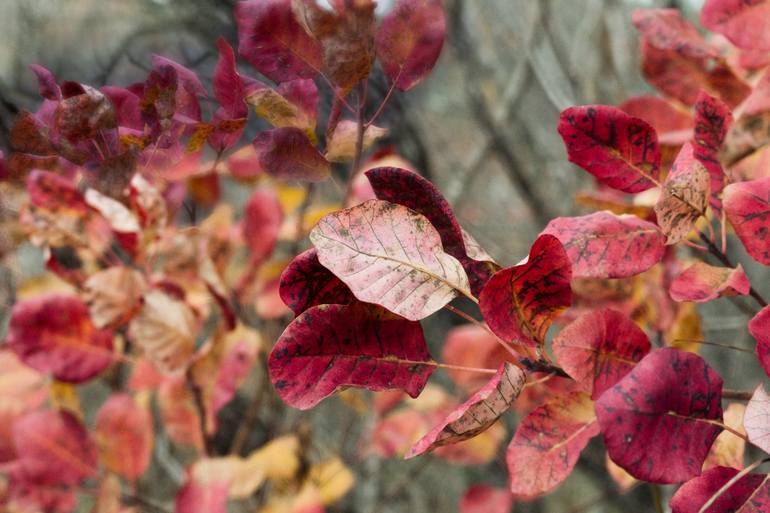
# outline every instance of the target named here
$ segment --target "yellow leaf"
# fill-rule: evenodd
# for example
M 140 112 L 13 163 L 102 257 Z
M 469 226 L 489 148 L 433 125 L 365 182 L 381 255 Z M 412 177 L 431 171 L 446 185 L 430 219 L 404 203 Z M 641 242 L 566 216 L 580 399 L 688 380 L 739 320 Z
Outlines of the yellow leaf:
M 697 353 L 702 345 L 693 341 L 703 340 L 703 334 L 701 318 L 694 303 L 685 302 L 687 303 L 680 303 L 674 322 L 670 330 L 666 334 L 666 339 L 670 346 L 682 350 Z
M 58 409 L 70 412 L 80 419 L 84 418 L 83 417 L 82 409 L 75 385 L 54 380 L 50 386 L 50 400 L 53 406 Z
M 325 505 L 329 505 L 337 501 L 346 495 L 353 486 L 355 482 L 355 477 L 348 467 L 342 462 L 340 458 L 336 457 L 315 465 L 310 469 L 309 480 L 315 485 L 319 492 L 321 502 Z
M 703 466 L 703 471 L 718 466 L 723 466 L 741 469 L 744 467 L 745 440 L 727 431 L 722 431 L 713 444 Z M 725 424 L 731 428 L 745 435 L 746 432 L 743 426 L 743 420 L 746 407 L 742 404 L 738 403 L 731 403 L 724 411 L 723 419 Z

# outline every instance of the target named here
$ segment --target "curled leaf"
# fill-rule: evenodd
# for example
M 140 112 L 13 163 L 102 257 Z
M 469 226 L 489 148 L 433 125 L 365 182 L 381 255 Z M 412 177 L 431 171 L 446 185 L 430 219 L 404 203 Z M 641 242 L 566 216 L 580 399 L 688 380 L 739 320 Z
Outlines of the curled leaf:
M 402 389 L 414 398 L 419 394 L 434 369 L 419 323 L 407 321 L 372 305 L 354 304 L 350 305 L 325 305 L 315 306 L 300 314 L 284 331 L 269 356 L 268 364 L 271 380 L 281 398 L 290 405 L 300 409 L 308 409 L 339 389 L 350 386 L 363 387 L 373 390 Z
M 355 158 L 357 139 L 357 123 L 349 120 L 343 120 L 338 123 L 327 142 L 326 159 L 332 162 L 346 162 L 351 161 Z M 362 148 L 366 150 L 379 139 L 388 135 L 388 129 L 370 125 L 364 130 Z
M 459 261 L 443 251 L 439 234 L 425 217 L 403 206 L 380 200 L 371 200 L 362 204 L 325 216 L 310 233 L 310 238 L 317 250 L 319 261 L 345 283 L 359 300 L 381 305 L 410 320 L 418 320 L 428 316 L 444 306 L 456 296 L 458 291 L 470 296 L 468 278 Z
M 735 269 L 711 266 L 702 262 L 696 262 L 677 276 L 671 284 L 669 292 L 674 301 L 683 301 L 706 302 L 722 297 L 748 294 L 751 286 L 749 281 L 740 263 Z
M 279 292 L 282 300 L 297 316 L 310 307 L 322 304 L 347 304 L 354 300 L 354 296 L 343 282 L 321 264 L 318 260 L 316 249 L 312 248 L 296 256 L 284 270 L 281 275 Z
M 115 266 L 93 274 L 84 282 L 84 298 L 89 308 L 91 319 L 98 328 L 116 327 L 130 320 L 141 306 L 141 299 L 147 285 L 143 275 L 137 271 L 128 267 L 120 266 Z
M 571 266 L 564 248 L 557 238 L 551 235 L 546 234 L 538 237 L 531 249 L 526 263 L 501 270 L 490 279 L 479 296 L 479 305 L 484 318 L 492 330 L 500 337 L 507 341 L 513 341 L 531 346 L 543 346 L 546 333 L 552 322 L 572 302 L 572 292 L 570 287 L 571 273 Z
M 408 459 L 430 451 L 438 447 L 459 442 L 473 437 L 487 429 L 504 413 L 508 410 L 512 402 L 517 398 L 523 387 L 526 377 L 523 371 L 511 363 L 506 362 L 499 367 L 495 375 L 478 391 L 465 402 L 454 410 L 439 424 L 432 429 L 409 450 L 404 457 Z

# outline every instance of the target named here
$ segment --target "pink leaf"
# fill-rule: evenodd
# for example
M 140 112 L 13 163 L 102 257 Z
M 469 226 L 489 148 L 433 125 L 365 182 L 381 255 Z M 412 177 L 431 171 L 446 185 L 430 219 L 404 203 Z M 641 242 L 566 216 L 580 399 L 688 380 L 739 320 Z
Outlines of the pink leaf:
M 31 479 L 37 483 L 51 485 L 75 485 L 84 479 L 96 476 L 97 455 L 96 448 L 85 427 L 73 415 L 65 411 L 43 410 L 28 414 L 15 422 L 13 429 L 13 438 L 17 453 L 20 457 L 18 462 L 26 478 Z
M 676 277 L 670 286 L 669 293 L 674 301 L 683 301 L 706 302 L 722 297 L 748 294 L 751 286 L 740 263 L 735 269 L 711 266 L 702 262 L 696 262 Z
M 443 251 L 439 234 L 424 216 L 403 206 L 380 200 L 370 200 L 365 203 L 325 216 L 310 233 L 310 238 L 317 250 L 319 261 L 345 283 L 359 300 L 381 305 L 410 320 L 418 320 L 428 316 L 444 306 L 459 293 L 470 296 L 468 279 L 459 261 Z
M 193 472 L 188 471 L 188 478 L 179 490 L 175 498 L 174 513 L 227 513 L 227 501 L 231 482 L 227 479 L 213 477 L 209 480 L 198 479 Z M 207 460 L 200 460 L 199 464 L 206 461 Z
M 472 438 L 489 428 L 504 413 L 508 410 L 511 404 L 518 396 L 522 389 L 526 379 L 525 373 L 513 364 L 506 362 L 499 367 L 495 375 L 478 391 L 464 403 L 455 409 L 439 424 L 432 429 L 409 450 L 404 458 L 408 459 L 430 451 L 444 445 L 452 444 Z
M 509 513 L 513 505 L 513 499 L 511 494 L 508 490 L 495 488 L 489 486 L 477 484 L 469 487 L 460 499 L 459 508 L 459 513 Z
M 676 9 L 638 9 L 633 12 L 632 21 L 642 38 L 655 47 L 661 50 L 672 50 L 692 57 L 703 58 L 719 58 L 719 52 L 705 41 L 694 25 L 682 18 L 681 13 Z
M 315 306 L 300 314 L 284 331 L 269 356 L 268 365 L 271 379 L 278 393 L 287 404 L 300 409 L 309 409 L 326 397 L 342 388 L 350 386 L 363 387 L 376 391 L 400 388 L 413 397 L 418 396 L 434 369 L 419 323 L 407 321 L 372 305 L 354 304 L 350 305 L 325 305 Z
M 320 44 L 304 30 L 295 18 L 292 8 L 292 0 L 249 0 L 237 3 L 235 14 L 239 37 L 239 54 L 251 63 L 261 73 L 277 83 L 302 78 L 312 78 L 316 76 L 321 67 L 322 55 Z
M 770 307 L 765 307 L 756 314 L 748 323 L 748 330 L 757 342 L 756 349 L 757 358 L 768 376 L 770 376 Z
M 664 238 L 657 226 L 632 215 L 617 215 L 607 211 L 603 211 L 583 216 L 559 218 L 550 221 L 542 233 L 556 236 L 563 245 L 572 263 L 572 272 L 575 277 L 610 278 L 625 278 L 641 273 L 661 261 L 665 252 Z
M 273 177 L 285 180 L 303 180 L 315 182 L 326 179 L 331 173 L 331 165 L 311 143 L 306 134 L 301 129 L 292 127 L 282 127 L 261 132 L 253 139 L 253 145 L 256 150 L 259 163 L 264 170 Z
M 547 234 L 539 236 L 533 245 L 526 263 L 501 270 L 490 279 L 479 296 L 479 305 L 484 318 L 492 330 L 500 337 L 507 341 L 513 341 L 531 346 L 543 346 L 546 333 L 554 318 L 571 304 L 572 292 L 570 287 L 571 273 L 571 266 L 564 248 L 556 237 Z
M 707 0 L 701 11 L 701 23 L 708 29 L 723 35 L 738 47 L 750 50 L 770 51 L 770 3 L 766 0 Z
M 680 487 L 670 501 L 671 513 L 700 513 L 702 506 L 730 480 L 739 472 L 735 469 L 726 467 L 716 467 L 705 472 L 701 475 L 692 479 Z M 714 502 L 704 513 L 724 513 L 728 512 L 745 513 L 759 513 L 764 510 L 761 505 L 767 505 L 764 501 L 753 503 L 756 509 L 749 505 L 748 500 L 756 495 L 759 490 L 767 491 L 765 475 L 750 474 L 741 478 Z
M 494 368 L 502 362 L 511 358 L 510 353 L 500 345 L 496 337 L 483 327 L 472 324 L 467 324 L 450 329 L 443 346 L 442 361 L 447 364 L 460 366 L 482 368 Z M 446 371 L 452 381 L 461 389 L 466 392 L 471 392 L 481 387 L 488 381 L 488 377 L 480 374 L 448 368 Z
M 327 269 L 321 265 L 318 259 L 316 250 L 314 248 L 297 255 L 283 271 L 280 280 L 280 296 L 284 303 L 291 308 L 295 315 L 299 315 L 310 307 L 322 304 L 348 304 L 355 298 L 344 283 Z
M 723 203 L 727 218 L 730 222 L 749 255 L 757 261 L 765 265 L 770 265 L 770 231 L 768 227 L 768 219 L 770 219 L 770 177 L 766 177 L 755 180 L 730 184 L 724 189 L 723 198 Z
M 561 367 L 583 387 L 595 399 L 622 379 L 650 349 L 650 342 L 645 333 L 629 318 L 620 312 L 609 309 L 602 309 L 586 313 L 561 330 L 553 342 L 553 351 Z
M 641 192 L 654 186 L 654 182 L 658 179 L 661 156 L 656 132 L 649 124 L 641 119 L 633 117 L 614 107 L 600 105 L 572 106 L 561 113 L 558 129 L 567 149 L 569 160 L 578 165 L 593 175 L 601 182 L 613 188 L 630 193 Z
M 371 184 L 377 198 L 405 206 L 425 216 L 438 231 L 445 251 L 459 260 L 468 275 L 473 293 L 478 294 L 488 280 L 499 268 L 488 256 L 481 257 L 473 251 L 475 248 L 459 224 L 448 202 L 433 184 L 416 173 L 405 169 L 394 167 L 379 167 L 368 170 L 365 174 Z
M 694 354 L 671 348 L 662 348 L 648 354 L 619 382 L 603 394 L 596 402 L 596 412 L 610 458 L 630 474 L 639 479 L 655 483 L 674 483 L 684 481 L 700 474 L 703 463 L 713 442 L 721 431 L 720 427 L 708 421 L 722 421 L 721 397 L 722 379 L 702 358 Z
M 653 127 L 658 134 L 660 145 L 677 146 L 692 137 L 692 116 L 684 109 L 673 104 L 665 99 L 653 96 L 637 96 L 628 99 L 618 106 L 622 110 L 631 116 L 643 119 Z
M 129 394 L 114 394 L 106 401 L 97 414 L 94 432 L 100 455 L 101 460 L 106 468 L 130 480 L 135 480 L 142 475 L 149 465 L 152 453 L 153 439 L 153 427 L 150 412 L 137 404 Z
M 743 424 L 750 442 L 763 450 L 767 453 L 770 453 L 770 397 L 765 390 L 763 384 L 759 384 L 755 390 L 750 401 L 746 407 Z
M 276 243 L 283 218 L 283 213 L 281 205 L 276 194 L 272 189 L 260 188 L 254 190 L 244 208 L 244 217 L 241 227 L 244 240 L 250 251 L 250 259 L 255 262 L 262 262 L 272 254 Z
M 35 74 L 38 80 L 40 96 L 47 100 L 58 101 L 62 99 L 62 94 L 59 86 L 53 74 L 46 68 L 37 64 L 31 64 L 30 68 Z
M 713 96 L 701 91 L 694 106 L 695 114 L 694 118 L 695 124 L 693 145 L 694 149 L 694 155 L 706 168 L 710 174 L 711 194 L 713 195 L 723 190 L 725 179 L 725 174 L 719 159 L 719 153 L 733 119 L 732 113 L 728 105 Z
M 76 296 L 57 294 L 50 294 L 17 303 L 12 311 L 7 341 L 8 347 L 15 352 L 25 364 L 42 372 L 50 372 L 58 380 L 74 383 L 80 383 L 91 379 L 100 373 L 113 362 L 112 347 L 113 333 L 107 330 L 98 330 L 91 321 L 87 305 Z
M 441 0 L 397 0 L 395 7 L 383 18 L 376 35 L 376 52 L 384 71 L 390 82 L 395 84 L 399 90 L 406 91 L 423 81 L 431 71 L 441 52 L 446 33 L 446 20 Z
M 533 498 L 552 490 L 567 478 L 572 471 L 583 449 L 593 437 L 600 434 L 592 402 L 587 394 L 580 391 L 571 394 L 552 397 L 525 417 L 519 426 L 507 450 L 506 460 L 510 476 L 510 488 L 514 497 Z

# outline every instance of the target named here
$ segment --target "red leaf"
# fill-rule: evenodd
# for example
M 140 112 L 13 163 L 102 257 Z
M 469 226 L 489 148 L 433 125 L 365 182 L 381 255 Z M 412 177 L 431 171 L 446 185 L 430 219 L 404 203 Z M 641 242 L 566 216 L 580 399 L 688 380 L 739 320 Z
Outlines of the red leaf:
M 419 323 L 407 321 L 372 305 L 354 304 L 350 305 L 322 305 L 313 307 L 300 314 L 285 330 L 271 352 L 268 363 L 271 379 L 278 393 L 287 404 L 300 409 L 308 409 L 341 388 L 351 386 L 367 388 L 376 391 L 400 388 L 413 397 L 417 397 L 434 369 L 429 363 L 430 357 Z
M 192 472 L 188 472 L 188 477 L 184 484 L 179 490 L 175 498 L 174 513 L 227 513 L 227 502 L 230 486 L 230 481 L 226 479 L 221 479 L 213 478 L 209 481 L 203 481 L 195 477 Z
M 624 278 L 642 273 L 661 261 L 665 252 L 664 238 L 657 226 L 632 215 L 618 215 L 605 211 L 582 216 L 559 218 L 550 221 L 542 233 L 556 236 L 563 245 L 572 263 L 573 277 L 610 278 Z
M 554 353 L 561 367 L 583 387 L 595 399 L 622 379 L 650 349 L 650 342 L 645 333 L 629 318 L 620 312 L 610 309 L 601 309 L 584 314 L 561 330 L 553 342 Z
M 14 423 L 13 438 L 17 453 L 20 457 L 18 462 L 26 478 L 40 484 L 51 485 L 74 485 L 82 480 L 96 475 L 97 455 L 96 448 L 84 426 L 71 414 L 65 411 L 44 410 L 28 414 Z
M 569 160 L 578 165 L 593 175 L 601 182 L 613 188 L 630 193 L 641 192 L 654 186 L 654 181 L 658 179 L 661 156 L 656 132 L 648 123 L 641 119 L 633 117 L 614 107 L 599 105 L 569 107 L 561 113 L 558 129 L 567 149 Z
M 511 358 L 510 354 L 504 347 L 500 345 L 496 337 L 483 327 L 471 324 L 451 328 L 443 345 L 442 361 L 447 364 L 460 366 L 482 368 L 494 368 L 502 362 Z M 464 391 L 471 392 L 483 386 L 489 380 L 485 375 L 448 368 L 446 372 L 455 384 Z
M 732 113 L 728 105 L 713 96 L 701 91 L 694 106 L 695 113 L 694 117 L 695 123 L 693 147 L 694 145 L 694 155 L 707 169 L 711 177 L 711 195 L 720 192 L 724 186 L 725 174 L 719 159 L 719 152 L 733 119 Z
M 96 417 L 94 433 L 99 450 L 101 461 L 107 469 L 130 480 L 135 480 L 145 472 L 149 465 L 152 453 L 153 437 L 153 428 L 151 416 L 147 409 L 138 405 L 130 395 L 122 393 L 113 395 L 103 404 Z
M 660 50 L 671 50 L 695 58 L 719 58 L 719 52 L 705 41 L 695 26 L 683 19 L 678 9 L 638 9 L 633 12 L 632 20 L 642 39 Z
M 770 307 L 765 307 L 756 314 L 748 323 L 748 330 L 757 342 L 756 349 L 757 358 L 768 376 L 770 376 Z
M 499 367 L 495 375 L 478 391 L 464 403 L 455 409 L 440 423 L 430 430 L 427 434 L 411 447 L 405 456 L 406 460 L 445 445 L 457 443 L 474 437 L 492 426 L 497 419 L 508 410 L 511 404 L 518 396 L 521 391 L 526 380 L 526 374 L 513 364 L 506 362 Z
M 30 204 L 47 210 L 56 211 L 60 209 L 69 210 L 74 210 L 82 215 L 86 214 L 89 208 L 82 193 L 77 188 L 73 181 L 52 172 L 33 170 L 27 178 L 27 188 Z
M 664 347 L 652 352 L 644 358 L 617 384 L 602 395 L 596 402 L 596 412 L 610 458 L 634 477 L 654 483 L 674 483 L 684 481 L 700 474 L 703 463 L 713 442 L 722 429 L 707 420 L 722 421 L 722 411 L 720 403 L 723 380 L 699 355 Z
M 61 100 L 62 96 L 61 90 L 53 74 L 46 68 L 37 64 L 31 64 L 30 68 L 35 74 L 38 80 L 40 96 L 47 100 L 56 101 Z
M 767 453 L 770 453 L 770 421 L 770 397 L 765 390 L 763 384 L 759 384 L 755 390 L 750 401 L 746 407 L 743 424 L 750 442 L 763 450 Z
M 666 244 L 674 244 L 686 239 L 698 218 L 704 216 L 708 205 L 710 182 L 710 177 L 709 173 L 702 163 L 694 157 L 692 144 L 686 143 L 682 148 L 672 166 L 663 185 L 663 189 L 654 210 L 661 230 L 667 237 Z
M 359 300 L 380 305 L 410 320 L 422 319 L 443 307 L 458 294 L 470 295 L 467 277 L 459 261 L 442 250 L 439 234 L 424 216 L 403 206 L 380 200 L 370 200 L 365 203 L 325 216 L 310 233 L 310 238 L 317 250 L 319 261 L 345 283 Z
M 90 319 L 88 308 L 84 302 L 75 296 L 56 294 L 49 294 L 17 303 L 12 311 L 7 341 L 8 345 L 26 365 L 42 372 L 50 372 L 57 380 L 74 383 L 80 383 L 91 379 L 100 373 L 113 362 L 112 347 L 112 331 L 96 329 Z
M 532 498 L 551 491 L 568 477 L 575 465 L 583 449 L 593 437 L 600 433 L 590 396 L 582 392 L 576 392 L 566 395 L 552 397 L 526 416 L 520 424 L 508 448 L 506 457 L 510 478 L 510 488 L 515 497 Z
M 446 33 L 446 22 L 441 0 L 397 0 L 395 7 L 383 18 L 376 35 L 376 52 L 386 76 L 401 91 L 409 90 L 427 77 L 440 55 Z
M 701 23 L 708 29 L 722 34 L 738 47 L 750 50 L 770 50 L 770 3 L 766 0 L 707 0 L 701 11 Z
M 513 505 L 513 499 L 511 493 L 507 490 L 477 484 L 469 487 L 460 499 L 459 508 L 459 513 L 509 513 Z
M 691 138 L 692 130 L 692 116 L 683 109 L 662 98 L 651 96 L 640 96 L 629 98 L 617 107 L 631 116 L 643 119 L 655 129 L 659 137 L 660 145 L 678 145 Z
M 312 144 L 303 130 L 292 127 L 283 127 L 261 132 L 254 138 L 253 142 L 260 165 L 267 173 L 274 177 L 285 180 L 302 180 L 316 182 L 326 179 L 330 175 L 331 169 L 330 164 Z
M 275 247 L 283 218 L 283 211 L 277 195 L 272 189 L 259 188 L 254 191 L 244 207 L 244 216 L 241 227 L 244 240 L 250 252 L 250 257 L 253 262 L 262 262 L 271 255 Z
M 244 80 L 237 71 L 235 55 L 231 47 L 224 38 L 220 37 L 217 41 L 219 52 L 219 60 L 214 72 L 213 83 L 214 92 L 220 106 L 214 114 L 213 123 L 217 128 L 222 121 L 245 120 L 249 112 L 245 102 L 246 93 Z M 218 128 L 209 137 L 210 144 L 216 150 L 221 152 L 237 143 L 243 133 L 243 125 L 229 132 Z
M 55 125 L 58 132 L 67 139 L 73 142 L 77 142 L 94 139 L 99 132 L 117 128 L 117 118 L 114 108 L 108 98 L 98 90 L 87 86 L 83 86 L 83 93 L 72 96 L 66 97 L 59 102 L 55 114 Z
M 479 305 L 484 318 L 492 330 L 504 340 L 517 342 L 532 346 L 543 346 L 546 333 L 554 318 L 571 304 L 572 294 L 570 286 L 571 274 L 571 266 L 564 248 L 557 238 L 551 235 L 546 234 L 539 236 L 533 245 L 526 263 L 501 270 L 490 279 L 479 296 Z
M 471 252 L 467 239 L 448 202 L 433 184 L 416 173 L 405 169 L 394 167 L 378 167 L 365 172 L 377 198 L 405 206 L 425 216 L 439 233 L 445 251 L 460 261 L 469 278 L 472 292 L 477 295 L 488 280 L 499 268 L 491 259 L 481 258 Z
M 697 262 L 677 276 L 671 284 L 669 292 L 674 301 L 683 301 L 706 302 L 722 297 L 748 294 L 751 285 L 740 263 L 735 269 L 720 267 L 714 267 L 702 262 Z
M 235 13 L 239 37 L 239 54 L 252 64 L 261 73 L 277 83 L 302 78 L 312 78 L 316 76 L 321 67 L 322 55 L 320 44 L 304 30 L 295 18 L 292 8 L 292 0 L 249 0 L 237 3 Z
M 755 180 L 730 184 L 724 189 L 723 198 L 723 204 L 727 218 L 730 222 L 749 255 L 757 261 L 765 265 L 770 265 L 770 231 L 768 227 L 768 221 L 770 214 L 770 177 L 766 177 Z
M 681 486 L 674 495 L 669 504 L 673 513 L 700 513 L 702 506 L 725 484 L 740 471 L 736 469 L 725 467 L 716 467 L 689 481 Z M 750 507 L 744 509 L 743 505 L 748 505 L 748 500 L 761 488 L 765 488 L 765 475 L 750 474 L 741 478 L 714 502 L 704 513 L 724 513 L 728 512 L 745 513 L 761 513 L 763 504 L 751 502 L 757 509 Z
M 321 265 L 318 259 L 316 250 L 314 248 L 297 255 L 283 271 L 280 280 L 280 296 L 284 303 L 297 315 L 314 306 L 322 304 L 348 304 L 355 298 L 346 285 L 327 269 Z

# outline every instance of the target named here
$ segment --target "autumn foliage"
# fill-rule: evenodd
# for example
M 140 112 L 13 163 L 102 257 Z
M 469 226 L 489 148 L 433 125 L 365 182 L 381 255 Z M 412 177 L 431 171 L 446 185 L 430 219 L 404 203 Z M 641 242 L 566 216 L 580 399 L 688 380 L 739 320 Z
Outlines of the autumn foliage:
M 461 225 L 440 190 L 396 156 L 372 151 L 388 130 L 374 125 L 392 95 L 407 91 L 425 80 L 440 55 L 447 30 L 441 0 L 400 0 L 380 17 L 371 0 L 333 0 L 327 9 L 310 0 L 243 0 L 235 8 L 239 39 L 237 50 L 220 37 L 211 93 L 191 69 L 156 55 L 144 80 L 127 86 L 95 87 L 57 80 L 45 67 L 32 65 L 43 101 L 36 112 L 21 111 L 12 130 L 13 151 L 0 156 L 1 185 L 20 217 L 0 243 L 0 251 L 10 255 L 26 240 L 43 250 L 47 276 L 20 289 L 0 355 L 0 460 L 4 477 L 0 498 L 7 511 L 72 512 L 80 494 L 95 496 L 95 512 L 140 510 L 147 505 L 130 491 L 153 466 L 157 437 L 189 451 L 172 508 L 178 513 L 224 512 L 228 503 L 257 499 L 260 512 L 316 512 L 346 496 L 356 478 L 340 457 L 304 455 L 308 437 L 297 430 L 244 449 L 256 412 L 245 411 L 241 432 L 223 442 L 220 414 L 244 387 L 261 387 L 253 376 L 264 375 L 285 405 L 306 411 L 335 394 L 373 420 L 361 456 L 424 458 L 430 453 L 456 464 L 489 463 L 506 442 L 507 489 L 476 483 L 463 495 L 460 511 L 500 512 L 553 491 L 569 477 L 591 439 L 600 439 L 607 452 L 607 486 L 626 491 L 642 483 L 678 485 L 670 503 L 673 513 L 770 512 L 770 475 L 759 473 L 764 459 L 745 466 L 746 444 L 770 452 L 770 398 L 761 383 L 753 393 L 732 389 L 703 357 L 695 302 L 737 301 L 754 309 L 745 329 L 756 339 L 755 357 L 770 376 L 770 309 L 742 265 L 729 257 L 739 245 L 758 264 L 770 265 L 770 1 L 707 0 L 700 16 L 708 36 L 672 9 L 637 10 L 632 21 L 639 33 L 643 76 L 661 95 L 634 97 L 619 105 L 578 105 L 562 111 L 556 130 L 563 140 L 567 158 L 596 179 L 596 190 L 584 196 L 598 211 L 551 220 L 531 244 L 527 257 L 495 261 Z M 439 355 L 431 354 L 420 321 L 444 310 L 468 322 L 448 333 Z M 95 415 L 85 414 L 78 392 L 98 381 L 110 389 Z M 368 80 L 381 72 L 390 87 L 379 105 L 368 103 Z M 250 191 L 238 210 L 221 200 L 232 183 Z M 338 197 L 319 206 L 312 195 L 331 182 Z M 454 383 L 454 393 L 430 381 L 441 370 Z M 508 438 L 500 417 L 516 417 L 516 430 Z M 250 117 L 262 128 L 246 143 Z M 266 324 L 281 326 L 273 341 Z

